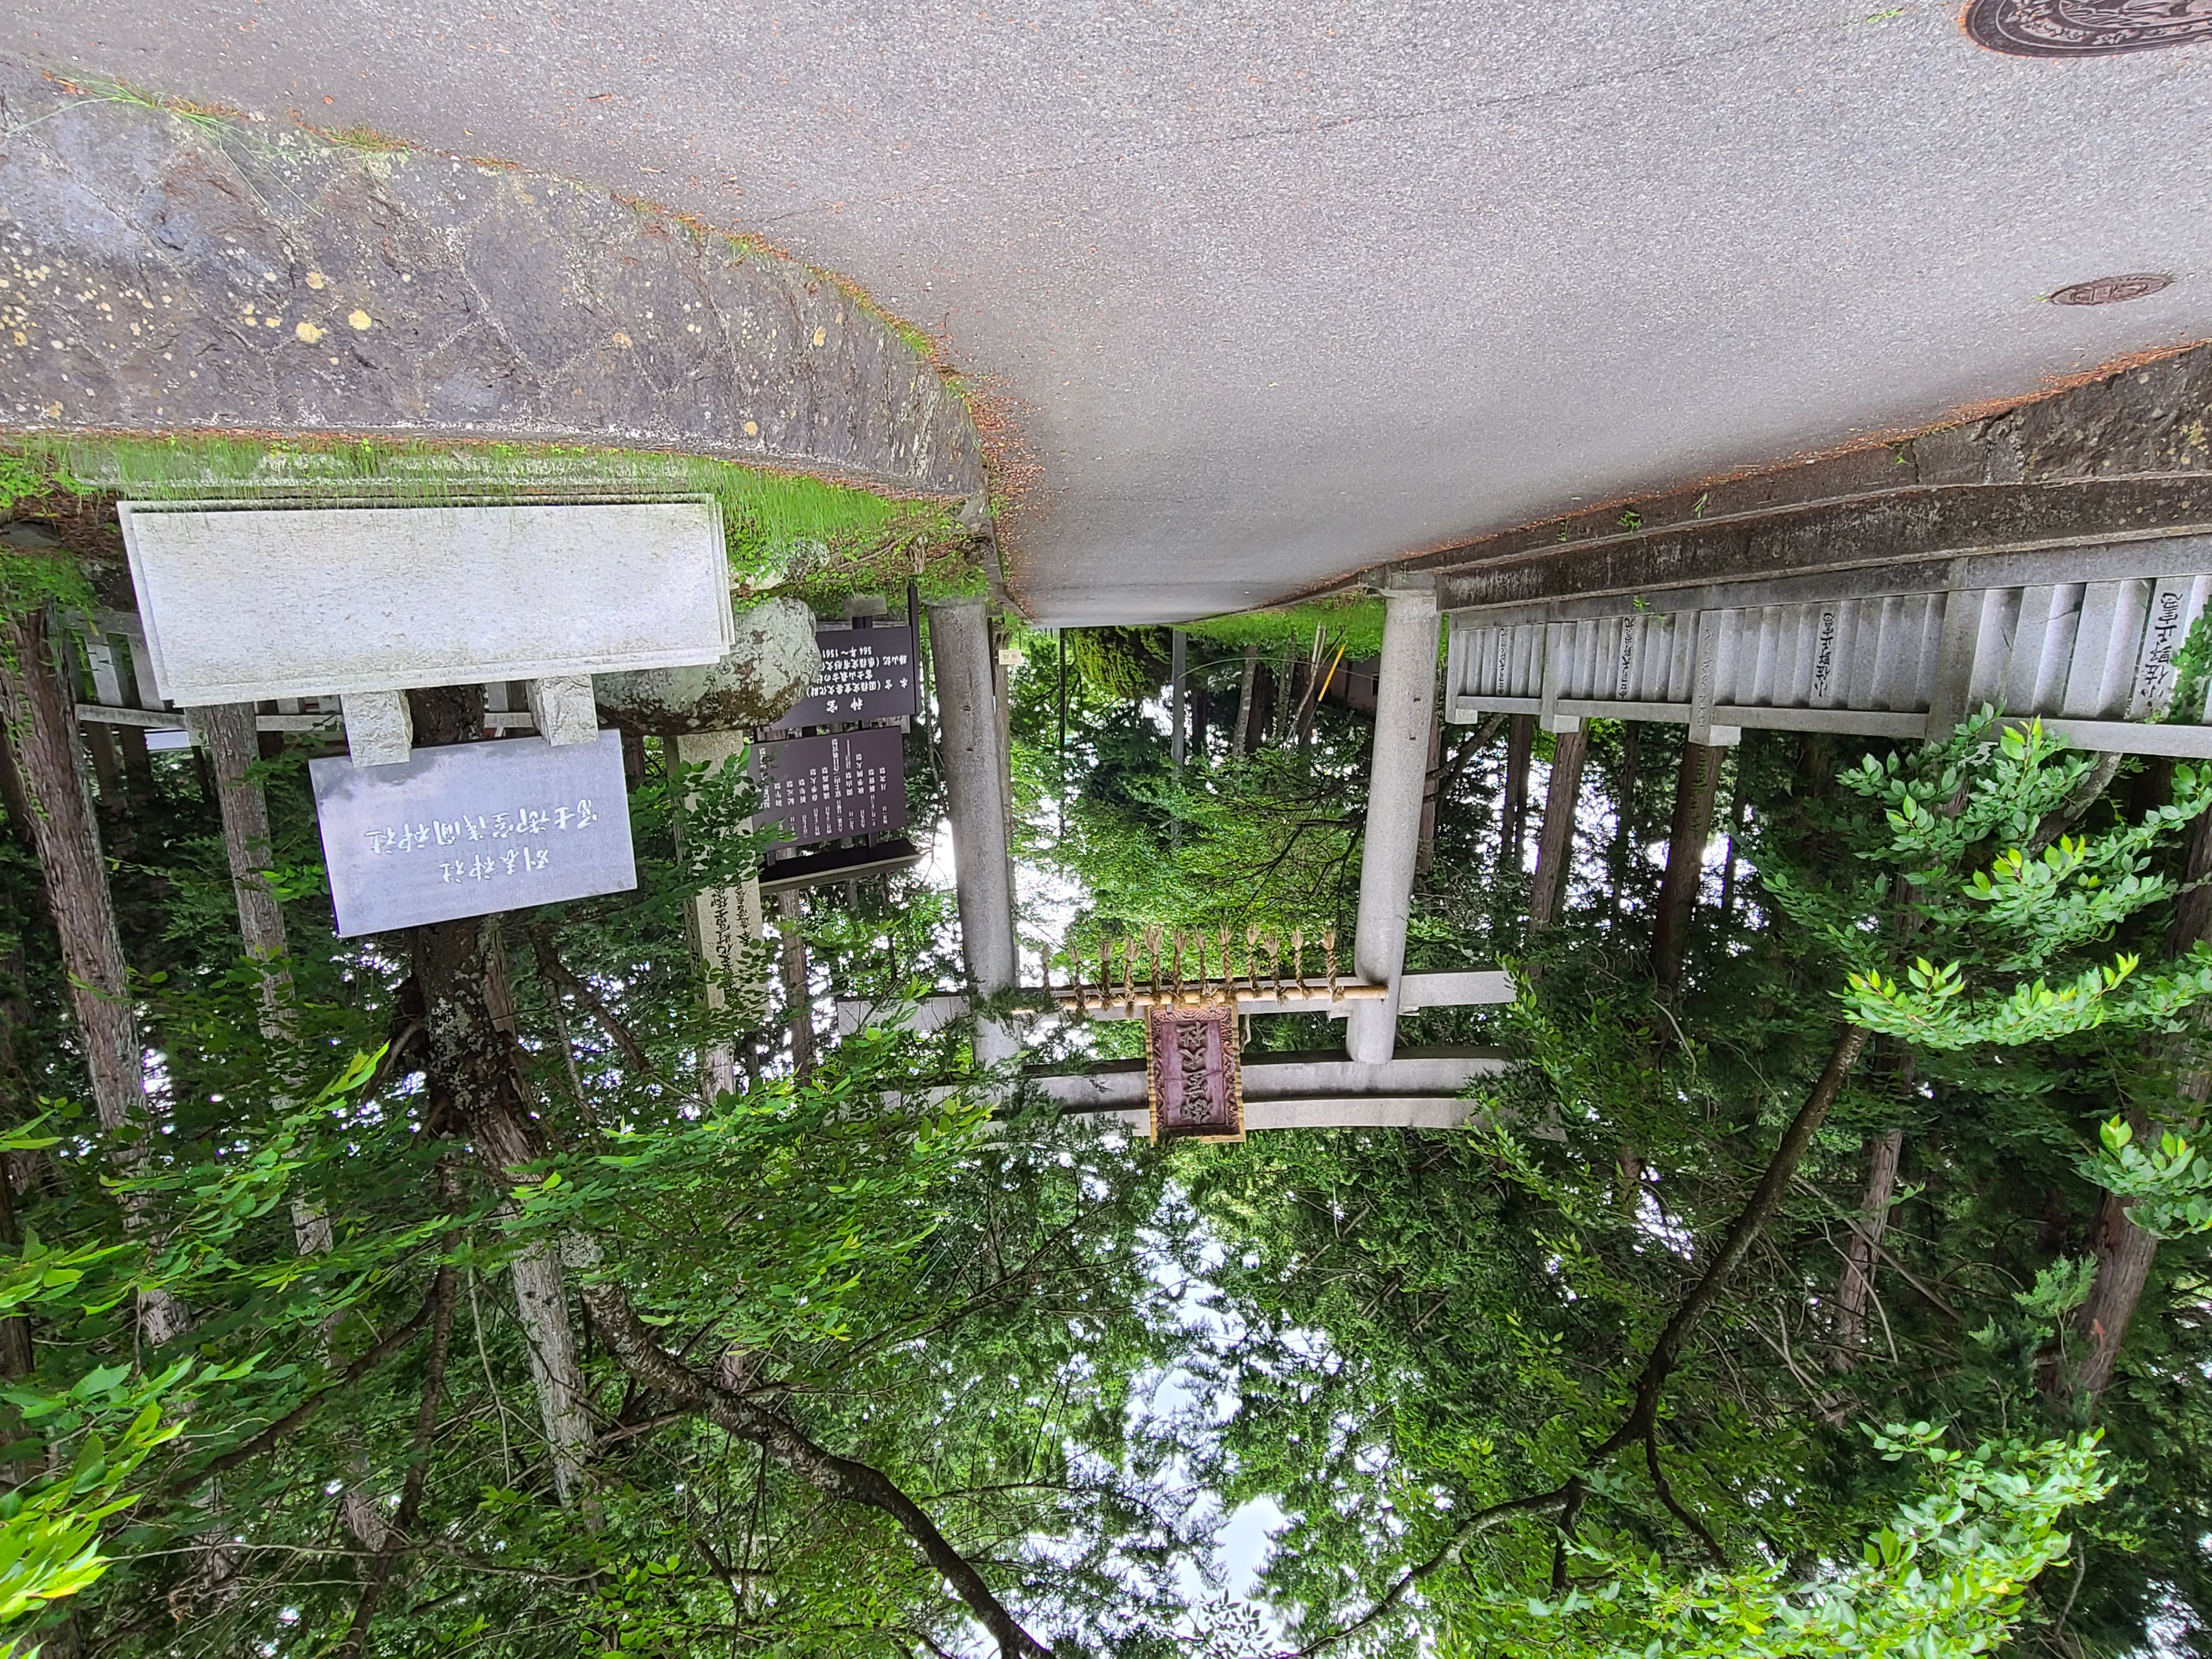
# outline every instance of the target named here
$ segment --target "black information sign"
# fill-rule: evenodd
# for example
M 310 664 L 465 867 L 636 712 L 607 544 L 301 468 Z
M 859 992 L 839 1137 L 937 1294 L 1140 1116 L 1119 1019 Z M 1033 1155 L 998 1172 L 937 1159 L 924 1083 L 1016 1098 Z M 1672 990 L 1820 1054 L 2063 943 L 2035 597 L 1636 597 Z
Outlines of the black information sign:
M 753 747 L 753 775 L 762 787 L 763 804 L 757 821 L 777 832 L 774 845 L 808 846 L 835 840 L 902 829 L 908 822 L 902 733 L 896 727 L 870 727 L 827 735 L 759 743 Z
M 811 726 L 884 720 L 913 716 L 919 713 L 915 630 L 910 623 L 900 626 L 819 629 L 815 635 L 823 661 L 808 695 L 766 731 L 772 732 L 789 732 Z

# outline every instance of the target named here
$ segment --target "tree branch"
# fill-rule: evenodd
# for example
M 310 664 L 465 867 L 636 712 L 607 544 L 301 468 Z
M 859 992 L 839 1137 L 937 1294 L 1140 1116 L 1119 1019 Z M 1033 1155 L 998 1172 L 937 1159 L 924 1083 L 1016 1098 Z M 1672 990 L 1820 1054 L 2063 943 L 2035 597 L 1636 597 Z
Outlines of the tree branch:
M 1796 1118 L 1784 1131 L 1750 1200 L 1732 1223 L 1711 1267 L 1670 1319 L 1656 1342 L 1638 1381 L 1633 1405 L 1620 1427 L 1589 1455 L 1595 1465 L 1643 1437 L 1656 1423 L 1660 1396 L 1692 1332 L 1723 1295 L 1733 1275 L 1777 1209 L 1812 1139 L 1839 1095 L 1844 1082 L 1869 1035 L 1863 1027 L 1846 1025 L 1838 1036 L 1821 1073 Z
M 1567 1482 L 1565 1497 L 1558 1524 L 1558 1536 L 1555 1542 L 1550 1582 L 1551 1591 L 1555 1595 L 1564 1595 L 1568 1587 L 1567 1567 L 1568 1550 L 1573 1540 L 1587 1492 L 1583 1480 L 1578 1476 Z
M 2037 857 L 2085 814 L 2110 784 L 2125 756 L 2117 752 L 2097 753 L 2094 762 L 2067 799 L 2044 817 L 2023 851 L 2029 857 Z
M 1661 1500 L 1671 1514 L 1701 1541 L 1715 1567 L 1725 1571 L 1729 1564 L 1719 1544 L 1699 1520 L 1677 1501 L 1662 1470 L 1658 1455 L 1655 1425 L 1644 1437 L 1649 1473 Z
M 1359 1620 L 1329 1632 L 1290 1656 L 1288 1659 L 1309 1659 L 1342 1642 L 1384 1617 L 1399 1604 L 1416 1584 L 1457 1563 L 1468 1544 L 1507 1517 L 1565 1504 L 1570 1497 L 1570 1486 L 1549 1492 L 1502 1502 L 1468 1516 L 1452 1533 L 1443 1547 L 1428 1559 L 1406 1571 Z
M 317 1393 L 245 1443 L 224 1453 L 204 1467 L 171 1480 L 172 1486 L 194 1486 L 220 1475 L 270 1450 L 302 1426 L 320 1407 L 407 1345 L 434 1316 L 438 1295 L 434 1285 L 412 1318 L 396 1328 L 351 1363 L 332 1384 Z
M 358 1659 L 376 1610 L 387 1589 L 398 1552 L 416 1527 L 430 1461 L 430 1445 L 437 1424 L 450 1346 L 457 1273 L 450 1263 L 439 1267 L 434 1291 L 431 1342 L 402 1496 L 383 1545 L 372 1561 L 355 1616 L 338 1651 L 338 1659 Z
M 567 968 L 559 957 L 548 930 L 541 926 L 529 930 L 534 954 L 540 972 L 547 978 L 556 997 L 566 988 L 594 1018 L 632 1066 L 648 1076 L 658 1075 L 655 1068 L 635 1038 L 582 979 Z
M 1749 1200 L 1735 1218 L 1706 1273 L 1668 1322 L 1638 1379 L 1633 1402 L 1621 1425 L 1584 1458 L 1585 1471 L 1654 1432 L 1662 1389 L 1697 1327 L 1718 1300 L 1777 1209 L 1814 1135 L 1833 1105 L 1869 1034 L 1863 1028 L 1847 1024 L 1838 1035 L 1827 1061 L 1796 1116 L 1786 1128 Z M 1491 1506 L 1468 1518 L 1435 1556 L 1405 1572 L 1365 1614 L 1297 1650 L 1291 1659 L 1308 1659 L 1375 1623 L 1399 1603 L 1415 1584 L 1455 1562 L 1468 1540 L 1508 1515 L 1560 1505 L 1563 1543 L 1579 1512 L 1585 1491 L 1582 1474 L 1556 1490 Z M 1553 1576 L 1555 1589 L 1565 1589 L 1565 1548 L 1555 1554 Z M 1702 1539 L 1705 1529 L 1691 1523 Z
M 879 1469 L 833 1454 L 815 1443 L 793 1421 L 714 1382 L 666 1352 L 635 1312 L 621 1286 L 603 1283 L 584 1288 L 582 1298 L 612 1354 L 635 1378 L 666 1396 L 672 1404 L 703 1417 L 733 1437 L 755 1443 L 802 1480 L 827 1495 L 876 1510 L 894 1520 L 996 1641 L 1004 1659 L 1051 1659 L 1050 1651 L 1028 1634 L 968 1559 L 951 1545 L 918 1504 Z

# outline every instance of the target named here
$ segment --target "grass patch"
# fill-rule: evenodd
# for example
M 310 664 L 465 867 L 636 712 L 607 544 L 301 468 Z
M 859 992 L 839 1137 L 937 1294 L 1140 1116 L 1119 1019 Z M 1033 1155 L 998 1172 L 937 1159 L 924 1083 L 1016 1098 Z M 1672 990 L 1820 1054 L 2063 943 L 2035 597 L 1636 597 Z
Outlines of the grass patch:
M 882 495 L 865 489 L 708 458 L 573 447 L 395 440 L 269 440 L 224 435 L 25 439 L 0 452 L 0 507 L 56 489 L 143 501 L 256 501 L 273 505 L 496 505 L 532 501 L 648 500 L 708 495 L 721 507 L 734 582 L 743 592 L 789 591 L 827 609 L 855 591 L 897 591 L 912 577 L 930 598 L 981 591 L 984 582 L 973 538 L 944 503 Z
M 1379 597 L 1313 600 L 1285 607 L 1221 617 L 1188 624 L 1186 631 L 1192 636 L 1238 647 L 1256 643 L 1266 652 L 1286 646 L 1308 653 L 1317 631 L 1326 631 L 1334 647 L 1343 644 L 1346 660 L 1364 660 L 1380 656 L 1385 605 Z

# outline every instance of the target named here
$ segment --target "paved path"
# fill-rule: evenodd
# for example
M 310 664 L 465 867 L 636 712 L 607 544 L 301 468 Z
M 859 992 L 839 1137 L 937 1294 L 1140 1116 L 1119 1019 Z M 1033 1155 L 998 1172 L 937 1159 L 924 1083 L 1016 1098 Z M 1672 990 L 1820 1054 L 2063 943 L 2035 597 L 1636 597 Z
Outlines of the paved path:
M 2212 169 L 2202 165 L 2212 45 L 2064 63 L 1996 56 L 1964 38 L 1950 3 L 1621 7 L 1530 0 L 1475 6 L 1254 3 L 1233 8 L 1078 0 L 1048 8 L 807 0 L 652 8 L 619 0 L 438 9 L 405 0 L 14 0 L 11 49 L 174 94 L 340 128 L 356 125 L 615 185 L 756 232 L 862 282 L 888 307 L 941 334 L 954 362 L 998 380 L 1040 471 L 1007 531 L 1015 591 L 1044 620 L 1164 619 L 1249 604 L 1352 568 L 1607 498 L 1930 420 L 2128 353 L 2212 336 Z M 2039 302 L 2062 283 L 2140 270 L 2183 279 L 2155 297 L 2094 310 Z

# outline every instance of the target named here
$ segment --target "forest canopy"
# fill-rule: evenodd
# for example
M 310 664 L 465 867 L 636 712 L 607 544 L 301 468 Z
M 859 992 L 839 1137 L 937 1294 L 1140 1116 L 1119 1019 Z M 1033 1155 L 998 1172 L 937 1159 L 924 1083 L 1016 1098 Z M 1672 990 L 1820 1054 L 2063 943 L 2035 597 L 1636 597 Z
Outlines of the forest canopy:
M 1753 732 L 1719 761 L 1716 828 L 1673 935 L 1659 925 L 1684 737 L 1673 726 L 1597 725 L 1562 904 L 1531 921 L 1528 799 L 1553 760 L 1549 736 L 1498 721 L 1438 731 L 1408 959 L 1419 969 L 1510 968 L 1514 1002 L 1407 1014 L 1407 1046 L 1496 1051 L 1461 1129 L 1269 1130 L 1235 1146 L 1159 1146 L 1050 1107 L 1030 1073 L 1131 1053 L 1130 1025 L 1031 1018 L 1018 1062 L 979 1066 L 960 1022 L 839 1023 L 840 999 L 907 1008 L 963 982 L 952 891 L 929 867 L 812 890 L 758 947 L 766 1002 L 723 994 L 692 948 L 687 909 L 759 866 L 743 770 L 687 769 L 656 739 L 632 745 L 636 890 L 355 940 L 335 936 L 301 735 L 154 751 L 74 718 L 66 613 L 99 568 L 12 556 L 0 592 L 8 760 L 0 858 L 1 1640 L 57 1654 L 1280 1655 L 2193 1653 L 2207 1650 L 2204 1286 L 2212 1170 L 2196 1146 L 2209 1083 L 2197 1011 L 2212 993 L 2212 778 L 2185 764 L 2107 761 L 1983 715 L 1928 748 Z M 1190 638 L 1180 764 L 1157 639 L 1025 635 L 1010 712 L 1027 953 L 1065 981 L 1068 954 L 1140 930 L 1354 929 L 1370 727 L 1334 684 L 1356 624 L 1322 616 L 1296 639 L 1254 628 Z M 417 742 L 475 740 L 483 709 L 465 688 L 414 694 Z M 1322 1014 L 1252 1015 L 1253 1052 L 1320 1051 L 1341 1040 Z M 945 774 L 926 720 L 906 738 L 912 822 L 939 821 Z M 246 866 L 226 837 L 225 791 L 266 814 Z

